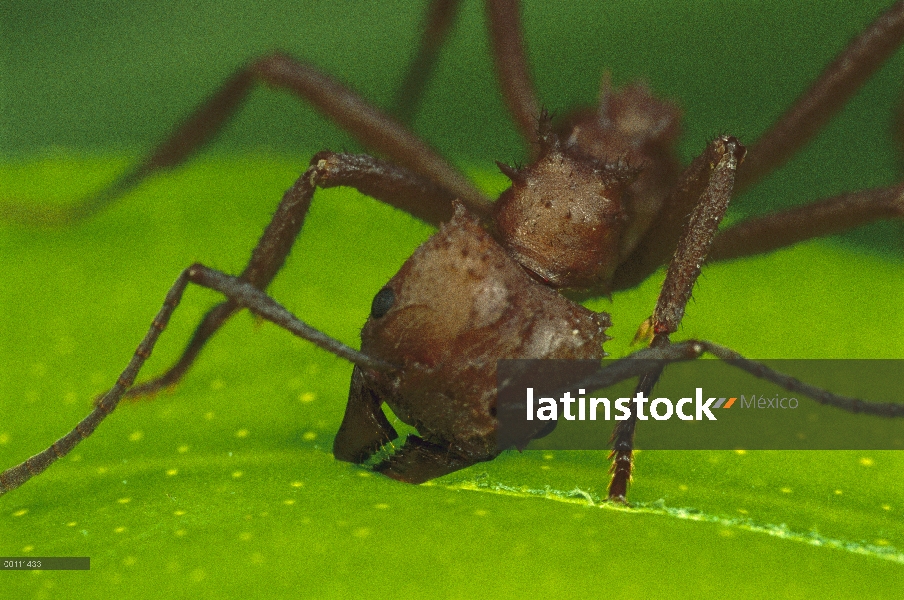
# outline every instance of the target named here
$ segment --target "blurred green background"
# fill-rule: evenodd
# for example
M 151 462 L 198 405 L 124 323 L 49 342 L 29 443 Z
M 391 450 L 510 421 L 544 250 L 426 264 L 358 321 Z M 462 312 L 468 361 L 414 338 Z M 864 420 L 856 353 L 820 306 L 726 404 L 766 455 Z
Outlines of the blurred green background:
M 344 407 L 350 366 L 242 315 L 218 337 L 177 392 L 121 409 L 69 458 L 0 502 L 0 555 L 90 555 L 91 573 L 1 573 L 2 584 L 17 597 L 298 595 L 581 596 L 602 591 L 623 597 L 763 597 L 898 597 L 904 572 L 904 458 L 897 453 L 641 452 L 630 512 L 586 506 L 606 493 L 605 453 L 512 453 L 422 487 L 403 486 L 333 460 L 329 450 Z M 382 106 L 388 105 L 412 50 L 424 5 L 416 2 L 187 3 L 9 2 L 0 16 L 0 196 L 24 202 L 65 202 L 96 189 L 162 136 L 239 64 L 278 47 L 318 64 Z M 92 221 L 55 232 L 0 226 L 0 309 L 0 466 L 8 466 L 43 448 L 87 413 L 91 398 L 115 381 L 179 270 L 196 259 L 231 272 L 239 271 L 280 196 L 319 148 L 359 150 L 352 140 L 289 96 L 259 89 L 217 142 L 189 167 L 152 181 Z M 555 113 L 595 97 L 602 68 L 611 68 L 616 85 L 644 76 L 655 91 L 681 102 L 687 113 L 680 153 L 687 160 L 718 132 L 753 140 L 884 3 L 576 2 L 525 4 L 526 34 L 540 98 Z M 750 355 L 764 357 L 902 357 L 900 301 L 904 294 L 900 224 L 885 224 L 846 237 L 706 270 L 680 336 L 712 338 Z M 353 345 L 373 295 L 431 229 L 353 192 L 319 192 L 304 233 L 271 292 L 298 315 Z M 733 218 L 846 190 L 889 184 L 899 177 L 890 124 L 901 93 L 901 53 L 893 58 L 816 141 L 781 171 L 735 203 Z M 523 151 L 493 83 L 479 3 L 467 1 L 414 128 L 492 192 L 505 187 L 491 160 L 522 161 Z M 590 305 L 614 313 L 612 353 L 624 355 L 633 332 L 654 305 L 660 275 L 639 288 Z M 157 373 L 171 361 L 214 295 L 192 289 L 144 373 Z
M 5 3 L 2 24 L 3 75 L 0 90 L 0 153 L 13 158 L 34 156 L 55 148 L 91 153 L 136 152 L 148 148 L 238 66 L 268 51 L 281 48 L 321 66 L 381 106 L 389 105 L 414 46 L 425 3 L 408 1 L 272 2 L 41 2 L 11 0 Z M 824 64 L 887 3 L 883 2 L 760 2 L 743 6 L 730 1 L 594 2 L 589 0 L 564 3 L 525 2 L 524 20 L 539 97 L 554 114 L 595 99 L 602 69 L 611 68 L 616 85 L 644 77 L 658 93 L 682 103 L 688 116 L 680 153 L 689 160 L 716 134 L 728 132 L 750 143 L 791 103 Z M 892 117 L 900 98 L 901 56 L 895 56 L 812 146 L 788 167 L 735 207 L 747 213 L 852 189 L 887 184 L 897 163 L 890 134 Z M 467 1 L 414 128 L 454 160 L 488 166 L 492 160 L 517 161 L 523 157 L 521 144 L 503 109 L 490 66 L 480 2 Z M 216 145 L 214 152 L 267 150 L 298 155 L 326 147 L 360 149 L 352 140 L 286 94 L 259 90 Z M 885 226 L 849 237 L 861 244 L 880 244 L 887 251 L 901 253 L 902 228 Z

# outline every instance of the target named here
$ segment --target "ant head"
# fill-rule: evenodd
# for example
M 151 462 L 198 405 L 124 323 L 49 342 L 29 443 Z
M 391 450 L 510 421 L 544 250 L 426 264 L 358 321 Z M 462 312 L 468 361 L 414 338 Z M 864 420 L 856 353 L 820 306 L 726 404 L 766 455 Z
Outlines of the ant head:
M 494 378 L 496 360 L 500 357 L 523 357 L 581 358 L 598 355 L 610 318 L 603 313 L 595 313 L 571 302 L 547 287 L 537 284 L 460 204 L 456 203 L 455 217 L 412 254 L 399 271 L 374 297 L 370 317 L 361 332 L 363 353 L 400 365 L 418 364 L 427 369 L 448 369 L 460 364 L 461 368 L 483 370 Z M 446 373 L 439 381 L 448 382 L 458 376 Z
M 361 332 L 361 352 L 403 367 L 396 373 L 363 372 L 370 390 L 391 407 L 396 416 L 429 439 L 453 441 L 455 449 L 468 455 L 490 456 L 496 454 L 497 360 L 505 358 L 601 359 L 604 355 L 602 345 L 608 338 L 609 314 L 592 312 L 533 280 L 460 203 L 455 203 L 455 215 L 433 236 L 420 246 L 374 298 L 371 314 Z
M 497 163 L 504 174 L 512 180 L 512 186 L 499 197 L 494 210 L 495 230 L 501 242 L 519 263 L 543 282 L 557 288 L 595 289 L 607 292 L 612 275 L 619 262 L 621 238 L 627 220 L 622 201 L 623 192 L 637 176 L 637 171 L 628 167 L 624 162 L 606 163 L 566 147 L 549 127 L 545 112 L 538 131 L 541 154 L 536 161 L 521 170 Z

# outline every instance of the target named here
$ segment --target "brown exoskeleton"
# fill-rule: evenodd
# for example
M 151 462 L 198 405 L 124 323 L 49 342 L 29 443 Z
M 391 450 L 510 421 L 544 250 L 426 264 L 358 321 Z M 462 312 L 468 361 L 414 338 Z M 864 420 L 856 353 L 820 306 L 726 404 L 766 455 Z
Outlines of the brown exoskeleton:
M 339 458 L 361 463 L 395 435 L 379 408 L 384 401 L 420 434 L 375 468 L 403 481 L 421 482 L 495 456 L 494 371 L 497 358 L 602 358 L 608 316 L 586 310 L 557 294 L 555 288 L 601 295 L 637 284 L 666 262 L 670 267 L 648 329 L 652 347 L 644 356 L 687 359 L 707 350 L 725 358 L 732 352 L 705 342 L 670 345 L 669 335 L 676 331 L 702 263 L 758 253 L 877 219 L 902 216 L 901 186 L 849 194 L 739 224 L 716 235 L 716 228 L 736 187 L 751 184 L 785 160 L 825 122 L 898 44 L 904 32 L 904 7 L 897 3 L 846 50 L 807 93 L 751 150 L 749 158 L 736 138 L 721 135 L 683 171 L 674 152 L 680 112 L 638 84 L 614 90 L 604 81 L 598 107 L 573 113 L 552 125 L 541 119 L 524 60 L 517 9 L 514 2 L 487 1 L 493 43 L 502 89 L 526 141 L 533 146 L 535 160 L 522 170 L 503 166 L 513 185 L 495 205 L 401 124 L 313 68 L 280 53 L 264 57 L 238 72 L 221 90 L 134 171 L 65 217 L 87 216 L 158 169 L 176 165 L 214 133 L 257 79 L 302 96 L 396 165 L 366 156 L 321 153 L 287 194 L 238 279 L 196 264 L 183 272 L 127 370 L 90 416 L 49 450 L 0 475 L 0 493 L 16 487 L 87 437 L 124 394 L 135 396 L 178 382 L 212 333 L 243 306 L 356 363 L 347 412 L 333 449 Z M 375 297 L 359 353 L 305 326 L 262 293 L 281 267 L 301 227 L 315 188 L 348 185 L 443 228 L 420 249 Z M 159 378 L 129 389 L 189 281 L 222 291 L 228 299 L 208 313 L 178 364 Z M 628 420 L 617 429 L 611 498 L 624 499 L 630 472 L 634 421 Z M 436 2 L 425 39 L 436 39 L 454 14 L 457 2 Z M 863 405 L 880 414 L 902 414 L 899 405 Z M 641 373 L 640 389 L 651 390 L 658 373 Z M 604 372 L 599 383 L 612 383 L 626 373 Z M 844 399 L 824 392 L 822 400 L 844 406 Z M 416 98 L 419 80 L 413 75 L 408 97 Z

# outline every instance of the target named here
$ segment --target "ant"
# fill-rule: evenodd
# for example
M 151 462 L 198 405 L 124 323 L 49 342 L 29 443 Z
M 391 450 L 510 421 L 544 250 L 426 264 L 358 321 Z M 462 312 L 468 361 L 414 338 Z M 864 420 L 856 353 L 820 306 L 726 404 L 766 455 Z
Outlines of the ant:
M 686 167 L 675 153 L 681 111 L 639 83 L 615 88 L 604 73 L 598 104 L 552 120 L 540 109 L 526 62 L 517 1 L 486 0 L 491 43 L 503 96 L 531 154 L 527 167 L 498 166 L 513 185 L 494 202 L 406 127 L 460 2 L 436 0 L 427 15 L 424 39 L 391 117 L 309 64 L 282 53 L 266 55 L 240 70 L 137 167 L 87 200 L 61 212 L 3 210 L 5 219 L 76 221 L 102 210 L 151 174 L 180 164 L 216 134 L 257 81 L 288 91 L 307 101 L 384 158 L 322 151 L 286 194 L 239 277 L 196 264 L 183 270 L 124 372 L 84 421 L 45 451 L 0 474 L 0 494 L 10 491 L 45 469 L 90 434 L 123 398 L 146 395 L 178 383 L 215 331 L 233 314 L 244 308 L 355 364 L 347 409 L 333 446 L 336 458 L 363 464 L 397 435 L 381 410 L 383 402 L 418 432 L 373 469 L 404 482 L 419 483 L 496 457 L 495 366 L 498 358 L 603 358 L 610 315 L 585 309 L 557 291 L 576 297 L 599 296 L 636 286 L 665 264 L 669 265 L 656 307 L 637 335 L 651 346 L 630 357 L 689 361 L 707 352 L 760 376 L 845 410 L 904 417 L 904 407 L 846 398 L 790 380 L 720 345 L 703 341 L 672 343 L 703 263 L 759 254 L 872 221 L 904 217 L 903 185 L 845 194 L 717 229 L 732 197 L 774 171 L 807 142 L 900 44 L 904 33 L 904 1 L 893 5 L 848 46 L 783 117 L 748 150 L 734 136 L 719 135 Z M 265 293 L 298 236 L 317 188 L 349 186 L 440 228 L 374 297 L 358 351 L 301 322 Z M 162 375 L 133 387 L 134 381 L 190 282 L 218 291 L 227 298 L 206 314 L 178 362 Z M 613 466 L 608 498 L 624 502 L 631 475 L 635 418 L 621 422 L 613 435 Z M 638 376 L 637 393 L 650 394 L 661 372 L 642 361 L 622 360 L 598 372 L 591 382 L 599 388 Z M 537 428 L 513 443 L 520 447 L 544 432 Z

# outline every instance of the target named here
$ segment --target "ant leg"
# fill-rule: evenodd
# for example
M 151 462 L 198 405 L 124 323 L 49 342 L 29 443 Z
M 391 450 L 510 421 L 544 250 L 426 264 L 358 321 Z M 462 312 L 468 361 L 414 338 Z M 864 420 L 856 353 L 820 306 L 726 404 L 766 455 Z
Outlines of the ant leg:
M 461 0 L 434 0 L 426 16 L 420 43 L 417 53 L 411 63 L 393 102 L 393 107 L 389 112 L 403 123 L 410 124 L 421 102 L 426 85 L 433 73 L 441 48 L 448 36 L 460 8 Z
M 274 86 L 284 88 L 303 98 L 352 134 L 364 145 L 384 155 L 396 163 L 448 190 L 470 209 L 479 214 L 485 213 L 491 208 L 491 201 L 466 178 L 423 141 L 398 122 L 335 81 L 313 67 L 282 54 L 274 54 L 252 64 L 252 69 L 265 82 Z
M 881 219 L 904 219 L 904 183 L 893 186 L 844 194 L 791 209 L 745 220 L 722 231 L 715 239 L 708 260 L 714 262 L 765 253 L 806 240 L 845 231 Z
M 519 11 L 519 4 L 517 0 L 487 0 L 486 6 L 495 66 L 505 101 L 518 129 L 530 150 L 532 156 L 537 154 L 537 122 L 540 111 L 527 63 Z
M 591 375 L 569 386 L 569 388 L 603 389 L 630 378 L 640 376 L 651 370 L 651 363 L 662 368 L 672 363 L 697 359 L 704 353 L 708 353 L 750 374 L 778 385 L 789 391 L 806 395 L 821 404 L 858 414 L 867 414 L 891 418 L 904 418 L 904 403 L 877 402 L 839 395 L 801 381 L 793 377 L 775 370 L 759 362 L 745 358 L 730 348 L 703 340 L 688 340 L 683 342 L 665 345 L 657 348 L 647 348 L 633 353 L 600 369 Z
M 819 77 L 751 148 L 744 168 L 739 172 L 737 186 L 739 192 L 749 187 L 782 165 L 814 136 L 844 105 L 849 99 L 872 75 L 886 59 L 900 47 L 904 38 L 904 1 L 899 1 L 881 15 L 865 30 L 852 41 L 825 69 Z
M 253 251 L 251 257 L 240 277 L 262 291 L 266 288 L 281 268 L 303 225 L 315 188 L 350 186 L 374 198 L 406 211 L 429 223 L 436 225 L 451 218 L 453 194 L 428 180 L 385 161 L 364 155 L 338 154 L 326 151 L 313 156 L 311 165 L 285 194 L 271 221 Z M 126 396 L 132 398 L 147 395 L 171 386 L 178 382 L 191 365 L 203 347 L 225 321 L 240 308 L 234 301 L 228 300 L 209 311 L 198 326 L 179 360 L 162 375 L 130 389 Z
M 808 396 L 818 403 L 837 408 L 853 413 L 859 413 L 894 418 L 904 417 L 904 404 L 869 401 L 835 394 L 811 385 L 792 377 L 774 370 L 756 361 L 745 358 L 729 348 L 708 341 L 695 342 L 705 351 L 759 378 L 767 380 L 780 386 L 791 392 L 797 392 Z
M 765 253 L 811 239 L 842 232 L 878 220 L 904 218 L 904 182 L 888 187 L 847 193 L 794 208 L 741 221 L 718 233 L 707 258 L 710 263 Z M 690 187 L 682 182 L 665 204 L 663 216 L 655 221 L 636 249 L 615 272 L 613 290 L 626 289 L 640 283 L 664 262 L 678 235 L 675 223 L 680 222 L 681 214 L 690 210 Z M 682 175 L 683 181 L 692 180 L 705 166 L 700 157 Z
M 43 451 L 20 464 L 0 473 L 0 495 L 15 489 L 42 472 L 52 464 L 67 454 L 81 441 L 88 437 L 106 417 L 114 411 L 125 392 L 132 384 L 139 371 L 150 355 L 159 337 L 179 303 L 189 282 L 223 293 L 237 307 L 247 308 L 257 315 L 282 327 L 297 336 L 310 341 L 322 348 L 359 366 L 382 371 L 392 371 L 396 367 L 382 361 L 372 358 L 309 326 L 249 282 L 209 268 L 196 263 L 183 271 L 167 294 L 163 304 L 133 356 L 113 387 L 105 394 L 92 411 L 69 432 Z
M 654 312 L 645 325 L 652 337 L 650 348 L 658 349 L 670 346 L 669 335 L 677 330 L 683 317 L 685 308 L 721 220 L 732 196 L 737 169 L 745 154 L 745 149 L 735 138 L 723 136 L 713 141 L 685 173 L 678 188 L 686 194 L 693 190 L 698 191 L 695 205 L 687 222 L 667 271 Z M 612 434 L 612 478 L 609 489 L 609 500 L 624 502 L 633 464 L 633 445 L 636 417 L 632 410 L 631 418 L 619 422 Z M 642 375 L 635 392 L 649 395 L 663 370 L 661 364 Z
M 687 237 L 687 232 L 682 233 L 681 226 L 688 221 L 688 215 L 692 213 L 705 196 L 714 193 L 708 189 L 713 183 L 712 179 L 716 174 L 716 168 L 723 156 L 724 149 L 720 147 L 720 141 L 734 138 L 721 138 L 708 146 L 684 171 L 664 203 L 661 211 L 629 256 L 621 263 L 614 273 L 612 286 L 613 292 L 634 287 L 646 279 L 673 256 L 683 236 Z M 721 185 L 728 185 L 727 181 Z
M 0 220 L 51 225 L 81 220 L 101 211 L 154 173 L 177 166 L 209 142 L 236 110 L 256 81 L 286 90 L 307 101 L 316 109 L 353 135 L 361 143 L 447 190 L 477 214 L 487 213 L 491 205 L 490 200 L 434 150 L 398 122 L 314 67 L 280 53 L 275 53 L 248 64 L 230 78 L 165 140 L 133 169 L 102 190 L 72 206 L 61 210 L 29 208 L 0 204 Z
M 162 375 L 129 388 L 123 396 L 127 399 L 133 399 L 145 397 L 152 395 L 159 391 L 175 386 L 183 377 L 208 341 L 225 322 L 238 310 L 238 306 L 229 300 L 215 306 L 207 312 L 193 333 L 180 358 Z M 101 395 L 95 399 L 95 404 L 99 403 L 105 396 Z

